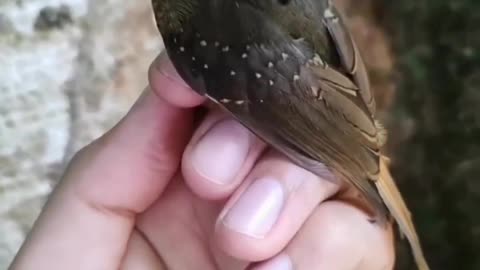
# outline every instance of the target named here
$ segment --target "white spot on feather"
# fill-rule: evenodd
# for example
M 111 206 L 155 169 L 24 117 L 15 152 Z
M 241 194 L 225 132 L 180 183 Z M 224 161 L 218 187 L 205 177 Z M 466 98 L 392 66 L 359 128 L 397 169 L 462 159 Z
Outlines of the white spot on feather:
M 325 10 L 323 15 L 325 17 L 323 18 L 330 19 L 337 17 L 335 15 L 330 8 L 328 8 L 326 9 Z
M 227 104 L 231 102 L 231 100 L 229 99 L 223 98 L 225 99 L 221 99 L 220 102 L 224 104 Z

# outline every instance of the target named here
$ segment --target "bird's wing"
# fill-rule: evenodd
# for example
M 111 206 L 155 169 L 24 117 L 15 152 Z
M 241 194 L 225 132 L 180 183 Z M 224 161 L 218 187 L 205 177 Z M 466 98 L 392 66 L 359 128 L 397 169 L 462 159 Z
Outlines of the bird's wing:
M 343 19 L 340 14 L 332 4 L 324 11 L 323 20 L 337 48 L 343 67 L 347 73 L 349 73 L 358 87 L 362 99 L 372 115 L 375 115 L 376 107 L 375 100 L 371 91 L 370 83 L 368 78 L 368 74 L 364 63 L 357 46 L 352 37 L 350 32 L 346 26 Z
M 382 216 L 386 216 L 386 210 L 373 181 L 379 174 L 379 136 L 373 116 L 365 104 L 363 91 L 357 84 L 352 69 L 342 68 L 351 72 L 345 72 L 339 67 L 325 63 L 313 51 L 311 44 L 296 40 L 273 22 L 265 18 L 262 13 L 247 6 L 250 10 L 250 19 L 260 21 L 255 29 L 249 27 L 248 31 L 241 28 L 243 24 L 235 25 L 229 24 L 226 29 L 235 29 L 255 35 L 248 51 L 242 46 L 229 48 L 228 52 L 218 53 L 218 49 L 212 46 L 202 47 L 199 42 L 193 41 L 192 45 L 202 51 L 195 63 L 213 63 L 207 67 L 200 65 L 201 75 L 186 78 L 191 84 L 194 78 L 202 78 L 194 86 L 222 105 L 247 127 L 275 148 L 284 153 L 300 166 L 319 175 L 324 174 L 325 165 L 345 180 L 360 190 Z M 331 53 L 340 55 L 344 62 L 348 63 L 347 48 L 356 48 L 352 45 L 343 47 L 337 45 Z M 181 74 L 190 72 L 190 58 L 179 58 L 175 61 L 184 63 L 178 65 Z M 230 31 L 218 31 L 220 36 L 216 37 L 221 43 L 237 37 Z M 333 30 L 332 40 L 336 40 L 335 33 L 343 33 L 338 30 Z M 233 76 L 222 75 L 230 70 L 234 71 Z M 217 26 L 220 30 L 225 26 L 221 24 Z
M 284 153 L 300 166 L 320 175 L 324 172 L 323 164 L 340 174 L 341 178 L 347 181 L 360 190 L 379 212 L 380 216 L 386 216 L 386 210 L 373 181 L 379 174 L 379 149 L 377 128 L 371 115 L 363 104 L 362 97 L 358 94 L 359 90 L 349 77 L 326 65 L 312 61 L 310 63 L 296 64 L 299 70 L 297 78 L 294 74 L 296 68 L 286 69 L 282 72 L 273 73 L 275 84 L 270 86 L 267 82 L 267 78 L 263 79 L 250 78 L 245 80 L 247 91 L 246 103 L 232 103 L 222 104 L 241 122 L 256 134 L 277 149 Z M 281 60 L 281 50 L 272 49 L 268 55 Z M 260 57 L 268 54 L 259 53 L 255 57 L 251 57 L 256 61 L 267 62 Z M 277 70 L 281 70 L 280 61 L 276 61 Z M 292 68 L 296 63 L 284 63 Z M 254 47 L 251 51 L 258 50 L 263 49 Z M 288 53 L 294 54 L 293 50 Z

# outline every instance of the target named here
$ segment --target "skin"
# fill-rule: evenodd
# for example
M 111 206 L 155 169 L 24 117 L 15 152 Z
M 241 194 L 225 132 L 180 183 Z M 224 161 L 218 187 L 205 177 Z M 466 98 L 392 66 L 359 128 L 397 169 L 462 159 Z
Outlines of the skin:
M 367 214 L 338 195 L 339 186 L 321 179 L 293 164 L 267 146 L 222 112 L 211 109 L 198 126 L 193 123 L 194 109 L 205 101 L 182 82 L 165 56 L 161 56 L 152 66 L 150 73 L 151 84 L 130 111 L 114 128 L 79 152 L 73 159 L 11 266 L 11 270 L 46 269 L 207 269 L 258 269 L 262 270 L 307 269 L 369 270 L 392 269 L 394 260 L 393 237 L 391 227 L 384 229 L 369 222 Z M 262 213 L 256 217 L 265 220 L 265 216 L 274 216 L 271 226 L 260 235 L 244 230 L 252 217 L 252 213 Z M 282 208 L 264 207 L 268 211 L 258 210 L 273 198 L 282 198 Z

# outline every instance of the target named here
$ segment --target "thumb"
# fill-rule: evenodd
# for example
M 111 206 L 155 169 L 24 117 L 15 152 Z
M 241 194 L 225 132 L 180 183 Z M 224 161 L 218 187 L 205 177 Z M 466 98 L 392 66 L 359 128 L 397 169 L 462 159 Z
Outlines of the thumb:
M 150 74 L 151 84 L 125 117 L 109 132 L 79 152 L 68 167 L 63 179 L 55 189 L 31 232 L 14 261 L 11 269 L 117 269 L 121 260 L 134 224 L 136 214 L 142 212 L 159 197 L 171 178 L 177 171 L 183 150 L 190 136 L 192 125 L 193 107 L 199 104 L 203 101 L 186 87 L 165 57 L 160 57 L 152 67 Z M 176 104 L 172 104 L 164 95 L 169 92 L 176 92 Z M 183 94 L 185 103 L 181 104 Z
M 150 72 L 151 86 L 147 88 L 128 113 L 115 127 L 82 151 L 67 171 L 66 179 L 81 179 L 71 185 L 88 200 L 102 205 L 106 207 L 110 206 L 127 211 L 135 213 L 143 212 L 159 195 L 169 180 L 177 171 L 183 151 L 192 131 L 193 111 L 192 107 L 202 102 L 185 84 L 179 77 L 165 55 L 161 55 L 153 64 Z M 176 105 L 170 99 L 171 93 L 176 93 Z

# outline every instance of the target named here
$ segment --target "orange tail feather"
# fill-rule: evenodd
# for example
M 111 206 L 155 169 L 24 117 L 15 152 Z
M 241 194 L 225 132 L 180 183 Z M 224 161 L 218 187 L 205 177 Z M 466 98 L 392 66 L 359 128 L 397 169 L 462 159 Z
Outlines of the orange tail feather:
M 381 196 L 393 217 L 396 221 L 402 234 L 406 237 L 410 244 L 413 255 L 419 270 L 428 270 L 430 269 L 423 253 L 421 246 L 411 215 L 392 177 L 388 168 L 389 160 L 386 156 L 382 156 L 380 162 L 380 176 L 376 184 Z

